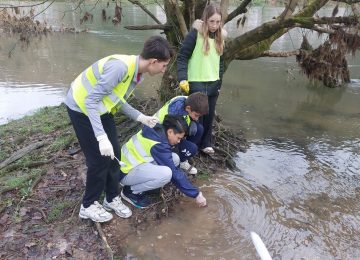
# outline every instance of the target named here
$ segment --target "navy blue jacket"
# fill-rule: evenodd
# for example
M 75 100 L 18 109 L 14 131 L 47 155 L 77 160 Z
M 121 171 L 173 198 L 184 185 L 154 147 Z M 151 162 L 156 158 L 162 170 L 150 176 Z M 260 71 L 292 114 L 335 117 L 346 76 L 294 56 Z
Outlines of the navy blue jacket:
M 180 97 L 182 98 L 178 98 L 169 104 L 168 110 L 168 114 L 175 115 L 185 116 L 189 114 L 188 113 L 185 109 L 185 105 L 186 97 Z
M 173 161 L 172 156 L 172 148 L 168 141 L 165 131 L 162 125 L 158 124 L 153 128 L 144 126 L 142 130 L 142 135 L 147 138 L 155 141 L 160 142 L 153 146 L 150 151 L 151 155 L 154 159 L 157 164 L 169 167 L 172 172 L 172 177 L 171 181 L 178 189 L 186 195 L 193 198 L 197 197 L 199 193 L 199 189 L 192 184 L 187 178 L 185 174 L 180 168 L 176 167 Z

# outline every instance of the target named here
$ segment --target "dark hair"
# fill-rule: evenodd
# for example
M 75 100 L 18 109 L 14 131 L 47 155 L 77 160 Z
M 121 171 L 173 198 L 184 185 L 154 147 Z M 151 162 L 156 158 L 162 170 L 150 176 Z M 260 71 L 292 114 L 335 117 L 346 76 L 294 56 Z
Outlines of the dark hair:
M 162 123 L 165 130 L 167 132 L 168 129 L 173 129 L 174 133 L 176 134 L 181 133 L 185 133 L 186 135 L 188 128 L 188 126 L 183 116 L 167 114 L 164 119 L 163 123 Z
M 144 46 L 142 51 L 140 55 L 143 58 L 147 60 L 150 59 L 157 59 L 160 61 L 168 61 L 173 55 L 173 51 L 168 41 L 160 36 L 151 36 L 144 44 Z
M 190 94 L 187 98 L 185 102 L 185 107 L 188 106 L 190 107 L 191 111 L 193 111 L 200 114 L 200 115 L 204 115 L 208 114 L 209 107 L 208 102 L 208 96 L 205 94 L 201 92 L 197 92 Z

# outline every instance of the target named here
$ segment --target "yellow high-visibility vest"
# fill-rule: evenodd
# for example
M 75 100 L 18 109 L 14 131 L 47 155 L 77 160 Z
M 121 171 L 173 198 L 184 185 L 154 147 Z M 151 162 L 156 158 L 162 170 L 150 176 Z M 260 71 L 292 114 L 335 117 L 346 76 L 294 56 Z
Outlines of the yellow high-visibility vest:
M 103 98 L 101 103 L 98 108 L 98 111 L 101 115 L 106 113 L 110 113 L 114 114 L 120 108 L 122 104 L 126 103 L 126 99 L 130 96 L 134 89 L 135 88 L 129 88 L 133 79 L 136 68 L 136 61 L 137 57 L 133 55 L 111 55 L 96 62 L 89 67 L 84 71 L 76 78 L 72 84 L 73 97 L 75 101 L 83 113 L 87 115 L 87 112 L 85 104 L 85 100 L 89 93 L 94 87 L 97 83 L 100 77 L 103 72 L 104 64 L 108 61 L 112 59 L 117 59 L 123 61 L 127 66 L 127 72 L 122 81 L 116 85 L 113 89 L 111 94 Z
M 132 169 L 138 165 L 144 163 L 148 163 L 154 161 L 150 151 L 152 147 L 157 144 L 161 142 L 156 141 L 143 137 L 141 129 L 137 134 L 133 135 L 131 139 L 127 143 L 122 146 L 121 151 L 121 161 L 125 163 L 125 165 L 121 167 L 121 171 L 126 174 Z
M 166 115 L 169 114 L 169 106 L 172 102 L 177 100 L 178 99 L 182 98 L 186 98 L 189 96 L 177 96 L 166 102 L 164 106 L 155 113 L 154 116 L 159 119 L 160 123 L 162 124 Z M 189 115 L 185 115 L 184 118 L 188 125 L 190 124 L 191 120 Z
M 220 56 L 217 52 L 215 46 L 215 40 L 210 38 L 208 39 L 209 43 L 209 51 L 206 56 L 203 51 L 204 39 L 198 31 L 195 47 L 193 51 L 192 55 L 188 63 L 188 81 L 193 82 L 204 82 L 215 81 L 220 79 L 219 70 L 220 72 Z

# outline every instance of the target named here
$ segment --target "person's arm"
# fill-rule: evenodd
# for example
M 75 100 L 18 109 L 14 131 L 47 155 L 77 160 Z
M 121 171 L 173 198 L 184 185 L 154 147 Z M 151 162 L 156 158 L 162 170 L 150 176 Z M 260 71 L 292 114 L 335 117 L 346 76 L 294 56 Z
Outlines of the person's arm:
M 172 158 L 172 154 L 170 146 L 161 143 L 154 145 L 151 149 L 151 154 L 157 164 L 167 166 L 171 169 L 172 173 L 172 178 L 171 180 L 176 187 L 187 196 L 192 198 L 196 198 L 199 194 L 199 189 L 192 184 L 187 178 L 184 172 L 177 167 L 175 165 Z
M 104 97 L 112 93 L 113 88 L 120 82 L 127 73 L 127 68 L 126 64 L 119 60 L 110 60 L 104 64 L 103 72 L 100 77 L 96 84 L 92 90 L 88 95 L 85 100 L 85 104 L 88 114 L 89 119 L 96 137 L 106 134 L 105 133 L 103 126 L 101 122 L 100 115 L 98 111 L 98 108 Z
M 192 29 L 186 36 L 182 44 L 177 57 L 177 73 L 178 81 L 187 80 L 188 78 L 188 73 L 187 75 L 188 67 L 188 61 L 191 57 L 196 44 L 197 35 L 197 31 L 196 29 Z

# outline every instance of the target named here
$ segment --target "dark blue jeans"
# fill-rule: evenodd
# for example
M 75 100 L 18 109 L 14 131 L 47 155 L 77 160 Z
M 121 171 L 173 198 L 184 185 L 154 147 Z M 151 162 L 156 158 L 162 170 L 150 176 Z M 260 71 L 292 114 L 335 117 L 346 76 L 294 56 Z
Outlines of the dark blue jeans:
M 180 162 L 183 162 L 196 155 L 198 151 L 198 145 L 200 144 L 201 140 L 204 130 L 203 126 L 200 123 L 196 122 L 197 128 L 196 134 L 192 136 L 188 136 L 186 139 L 182 139 L 178 145 L 179 156 L 180 158 Z
M 204 132 L 201 140 L 199 144 L 199 148 L 202 149 L 208 147 L 212 147 L 212 136 L 213 122 L 215 115 L 215 110 L 216 104 L 221 86 L 221 80 L 210 82 L 189 82 L 190 88 L 189 95 L 196 92 L 200 92 L 204 93 L 208 96 L 209 110 L 208 114 L 201 117 L 198 121 L 204 126 Z
M 119 192 L 119 173 L 120 169 L 116 160 L 111 160 L 110 156 L 103 156 L 100 154 L 98 141 L 97 141 L 88 117 L 81 113 L 72 110 L 68 108 L 68 113 L 73 126 L 81 148 L 86 158 L 87 174 L 85 193 L 83 200 L 83 207 L 88 207 L 100 198 L 102 192 L 105 191 L 107 201 L 111 202 L 114 197 L 118 196 Z M 101 121 L 105 131 L 114 149 L 115 156 L 120 157 L 120 147 L 117 136 L 116 126 L 114 120 L 113 115 L 109 114 L 101 115 Z

